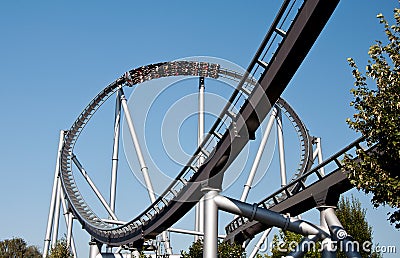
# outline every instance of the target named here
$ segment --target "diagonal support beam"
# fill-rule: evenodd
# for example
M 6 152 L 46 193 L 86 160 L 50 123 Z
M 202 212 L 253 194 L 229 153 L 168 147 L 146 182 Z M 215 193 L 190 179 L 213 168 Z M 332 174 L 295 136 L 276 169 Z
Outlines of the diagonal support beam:
M 329 237 L 329 233 L 326 232 L 318 226 L 312 224 L 303 220 L 295 218 L 288 217 L 276 212 L 259 207 L 255 204 L 250 204 L 220 195 L 214 196 L 214 200 L 218 207 L 220 209 L 227 212 L 243 216 L 253 220 L 259 221 L 266 225 L 280 228 L 304 235 L 315 235 L 322 239 Z
M 249 256 L 249 258 L 252 258 L 256 257 L 257 254 L 263 244 L 270 233 L 272 229 L 273 228 L 270 228 L 266 229 L 256 244 Z
M 254 161 L 247 180 L 245 185 L 241 196 L 240 201 L 246 201 L 249 192 L 252 186 L 256 172 L 258 167 L 267 142 L 275 119 L 277 114 L 277 109 L 273 108 L 262 139 L 259 147 Z
M 102 204 L 109 214 L 114 220 L 118 220 L 117 216 L 115 214 L 112 210 L 103 196 L 91 179 L 88 174 L 79 161 L 75 155 L 73 153 L 72 158 L 72 160 L 87 182 L 92 189 L 95 194 Z
M 156 200 L 156 198 L 153 186 L 148 172 L 148 168 L 145 162 L 143 154 L 140 145 L 136 132 L 130 111 L 127 102 L 127 100 L 123 91 L 121 87 L 120 92 L 121 104 L 124 111 L 126 121 L 128 125 L 131 136 L 135 149 L 137 156 L 141 169 L 145 182 L 146 187 L 151 201 L 153 204 Z M 168 238 L 167 232 L 162 232 L 162 238 L 166 248 L 167 254 L 172 254 L 172 250 Z
M 130 111 L 127 102 L 127 100 L 122 89 L 120 89 L 121 93 L 121 103 L 125 114 L 125 118 L 128 125 L 131 136 L 140 166 L 145 182 L 145 184 L 151 201 L 153 204 L 156 200 L 154 189 L 148 173 L 148 168 L 145 161 L 136 132 Z

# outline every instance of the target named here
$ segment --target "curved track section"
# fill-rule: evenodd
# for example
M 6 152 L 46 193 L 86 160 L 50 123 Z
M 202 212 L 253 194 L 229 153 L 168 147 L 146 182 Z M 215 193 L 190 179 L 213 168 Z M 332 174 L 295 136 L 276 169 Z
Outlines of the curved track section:
M 117 227 L 103 221 L 90 209 L 77 188 L 72 172 L 72 159 L 74 146 L 82 130 L 96 111 L 115 91 L 124 86 L 131 86 L 144 81 L 162 77 L 180 75 L 187 75 L 209 77 L 226 76 L 231 71 L 225 71 L 217 65 L 206 63 L 178 61 L 151 65 L 132 70 L 109 85 L 95 97 L 80 115 L 66 135 L 61 155 L 61 178 L 63 187 L 72 210 L 84 229 L 96 239 L 101 242 L 114 246 L 129 244 L 139 246 L 146 239 L 153 238 L 175 223 L 182 216 L 191 209 L 202 196 L 199 181 L 208 180 L 213 176 L 225 170 L 251 138 L 271 108 L 269 103 L 275 103 L 284 90 L 304 59 L 332 14 L 339 0 L 328 1 L 318 0 L 305 0 L 291 21 L 286 32 L 282 34 L 277 32 L 278 26 L 291 0 L 285 0 L 276 18 L 249 66 L 246 72 L 251 73 L 258 63 L 262 63 L 263 72 L 257 80 L 260 86 L 253 88 L 247 79 L 240 79 L 238 87 L 234 92 L 209 133 L 187 164 L 167 189 L 155 202 L 136 218 L 124 225 Z M 267 44 L 277 33 L 282 36 L 273 55 L 269 59 L 264 59 L 264 52 L 268 50 Z M 208 157 L 202 166 L 198 167 L 199 154 Z M 237 115 L 241 116 L 243 120 L 237 120 Z M 223 123 L 231 125 L 227 128 Z M 238 114 L 234 110 L 240 110 Z
M 95 97 L 83 111 L 65 136 L 65 141 L 62 152 L 61 167 L 63 185 L 66 191 L 68 199 L 76 216 L 84 228 L 97 239 L 108 244 L 125 244 L 132 241 L 132 236 L 141 236 L 136 232 L 141 232 L 142 226 L 146 225 L 148 221 L 152 220 L 156 214 L 165 209 L 179 193 L 186 186 L 198 169 L 195 164 L 197 164 L 198 150 L 187 165 L 160 198 L 150 207 L 136 218 L 124 226 L 117 227 L 113 224 L 102 221 L 90 208 L 80 193 L 75 182 L 72 171 L 72 160 L 74 146 L 81 132 L 93 115 L 108 98 L 121 87 L 128 85 L 131 86 L 150 80 L 163 77 L 184 75 L 189 76 L 201 76 L 213 78 L 217 78 L 221 75 L 234 80 L 239 80 L 243 77 L 238 73 L 221 68 L 218 64 L 213 64 L 197 62 L 178 61 L 154 64 L 136 69 L 130 71 L 108 86 Z M 284 100 L 279 99 L 276 104 L 288 118 L 296 130 L 300 141 L 301 160 L 298 171 L 295 176 L 300 176 L 308 166 L 311 148 L 311 142 L 306 128 L 292 108 L 284 101 Z M 213 151 L 207 151 L 206 142 L 200 150 L 203 155 Z M 253 88 L 256 83 L 251 80 L 247 80 L 247 86 Z M 214 138 L 216 134 L 213 130 L 210 134 L 214 134 Z M 206 139 L 207 143 L 211 139 Z
M 157 218 L 161 212 L 166 210 L 170 204 L 175 203 L 182 190 L 188 191 L 186 186 L 194 186 L 187 183 L 196 180 L 194 176 L 198 170 L 198 160 L 200 152 L 204 156 L 209 157 L 213 150 L 214 146 L 210 144 L 212 141 L 220 139 L 224 132 L 216 130 L 211 131 L 201 146 L 195 153 L 188 163 L 162 195 L 152 205 L 136 218 L 125 225 L 117 227 L 113 224 L 102 221 L 101 218 L 94 213 L 84 199 L 76 185 L 72 171 L 72 161 L 74 146 L 81 132 L 89 121 L 92 116 L 107 99 L 120 88 L 126 86 L 131 86 L 154 79 L 171 76 L 200 76 L 212 78 L 217 78 L 220 74 L 233 80 L 239 80 L 242 76 L 235 72 L 225 69 L 220 68 L 219 64 L 213 64 L 202 62 L 180 61 L 166 62 L 141 67 L 130 71 L 109 85 L 97 95 L 81 113 L 65 136 L 64 144 L 61 157 L 61 173 L 62 183 L 73 211 L 85 230 L 98 240 L 111 245 L 116 245 L 127 244 L 133 242 L 141 242 L 143 238 L 142 234 L 145 226 Z M 228 118 L 227 116 L 223 119 L 218 119 L 213 128 L 225 129 L 220 124 L 226 122 Z M 243 89 L 248 95 L 250 90 L 245 88 L 250 85 L 255 85 L 255 81 L 248 80 Z M 197 196 L 190 200 L 198 200 Z M 187 200 L 183 197 L 180 197 L 181 200 Z
M 311 168 L 312 164 L 312 157 L 313 153 L 312 142 L 312 137 L 310 137 L 308 130 L 302 121 L 292 107 L 283 99 L 279 98 L 275 105 L 282 111 L 289 120 L 295 129 L 300 143 L 300 161 L 299 166 L 297 170 L 291 180 L 291 182 L 295 180 L 302 175 Z M 298 187 L 295 186 L 289 190 L 292 193 L 298 191 Z

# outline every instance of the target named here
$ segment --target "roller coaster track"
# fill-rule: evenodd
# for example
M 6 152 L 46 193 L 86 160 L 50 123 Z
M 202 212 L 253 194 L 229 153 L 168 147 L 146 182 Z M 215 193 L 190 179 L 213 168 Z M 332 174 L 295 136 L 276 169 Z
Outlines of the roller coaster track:
M 336 205 L 338 196 L 343 193 L 349 190 L 353 187 L 347 177 L 347 171 L 344 170 L 340 159 L 349 153 L 354 154 L 354 150 L 363 148 L 359 145 L 364 141 L 363 137 L 358 139 L 320 164 L 296 179 L 286 186 L 281 188 L 267 197 L 257 204 L 260 207 L 284 214 L 289 214 L 292 216 L 296 216 L 321 205 Z M 239 242 L 243 242 L 253 237 L 269 227 L 257 221 L 250 221 L 246 218 L 241 217 L 237 217 L 225 227 L 227 236 L 224 241 Z M 324 175 L 320 173 L 320 169 L 325 167 L 332 167 L 328 173 Z M 299 191 L 295 193 L 290 191 L 296 185 L 300 185 Z M 306 180 L 313 176 L 315 177 L 306 184 Z
M 254 139 L 255 132 L 270 110 L 271 104 L 276 102 L 304 59 L 336 7 L 338 0 L 333 1 L 315 0 L 305 0 L 285 32 L 282 26 L 287 17 L 285 13 L 293 11 L 292 5 L 297 1 L 286 0 L 283 4 L 279 12 L 265 38 L 247 70 L 248 74 L 256 72 L 258 68 L 264 69 L 256 85 L 248 75 L 244 75 L 221 114 L 200 146 L 186 165 L 171 184 L 158 199 L 134 219 L 122 226 L 118 226 L 101 220 L 91 209 L 85 201 L 76 185 L 72 171 L 72 161 L 74 146 L 82 130 L 99 107 L 115 92 L 125 86 L 132 86 L 142 82 L 161 77 L 181 75 L 211 77 L 226 76 L 237 79 L 241 77 L 231 71 L 222 68 L 215 64 L 180 61 L 150 65 L 131 70 L 109 85 L 96 96 L 82 112 L 65 136 L 64 143 L 61 153 L 61 180 L 67 199 L 74 214 L 84 229 L 98 241 L 113 246 L 128 244 L 132 246 L 141 246 L 144 240 L 153 238 L 175 223 L 195 205 L 196 201 L 202 197 L 201 182 L 215 183 L 211 178 L 222 178 L 224 172 L 237 156 L 250 139 Z M 264 59 L 269 48 L 268 43 L 277 39 L 277 48 L 268 60 Z M 199 168 L 198 161 L 200 155 L 208 157 Z M 236 114 L 233 107 L 240 107 L 240 111 Z M 227 129 L 223 125 L 227 120 L 229 124 Z M 216 147 L 210 143 L 217 140 Z

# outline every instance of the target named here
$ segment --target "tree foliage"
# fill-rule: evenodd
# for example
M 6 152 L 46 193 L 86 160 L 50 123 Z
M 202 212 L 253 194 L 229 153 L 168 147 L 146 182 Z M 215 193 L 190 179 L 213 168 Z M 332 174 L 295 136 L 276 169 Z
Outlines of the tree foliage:
M 58 240 L 54 247 L 50 250 L 48 257 L 51 258 L 68 258 L 73 257 L 73 256 L 67 244 L 67 242 L 65 238 L 60 239 L 62 240 Z
M 220 242 L 218 246 L 218 257 L 221 258 L 238 258 L 243 257 L 244 250 L 241 245 L 236 244 L 232 244 L 227 242 Z
M 195 242 L 193 242 L 191 246 L 189 248 L 189 252 L 183 251 L 182 249 L 181 253 L 182 257 L 185 258 L 202 258 L 203 256 L 203 241 L 200 239 Z
M 400 39 L 400 9 L 394 9 L 395 25 L 390 25 L 382 14 L 376 15 L 383 27 L 386 37 L 385 43 L 378 41 L 368 49 L 369 58 L 365 73 L 361 72 L 353 59 L 348 59 L 355 82 L 355 88 L 351 89 L 354 98 L 350 105 L 354 107 L 357 113 L 347 120 L 349 127 L 365 136 L 371 151 L 366 152 L 361 149 L 357 151 L 358 160 L 348 156 L 344 159 L 344 167 L 349 173 L 350 180 L 358 189 L 362 189 L 366 193 L 373 193 L 372 202 L 374 206 L 388 205 L 396 210 L 388 217 L 390 222 L 400 229 L 400 180 L 399 175 L 400 161 Z M 373 84 L 373 88 L 367 86 Z
M 272 246 L 271 253 L 272 253 L 269 257 L 269 255 L 264 256 L 267 258 L 279 258 L 284 257 L 292 251 L 296 249 L 298 243 L 300 243 L 303 237 L 302 235 L 287 231 L 280 230 L 278 235 L 274 235 L 272 242 Z M 320 244 L 316 242 L 315 249 L 308 252 L 303 256 L 306 258 L 321 258 L 321 254 L 317 251 L 320 249 Z
M 359 252 L 362 257 L 380 257 L 380 254 L 373 252 L 372 251 L 373 234 L 372 227 L 368 223 L 366 217 L 366 209 L 362 208 L 360 201 L 352 196 L 351 199 L 342 197 L 338 205 L 338 209 L 336 211 L 336 215 L 349 235 L 353 237 L 355 241 L 358 242 L 360 247 Z M 347 257 L 344 253 L 339 251 L 337 254 L 337 258 L 345 258 Z M 370 246 L 366 245 L 369 250 L 363 250 L 362 245 L 364 243 L 368 243 L 368 242 L 372 244 Z
M 362 250 L 362 243 L 370 242 L 372 244 L 372 228 L 368 223 L 366 219 L 366 210 L 361 207 L 360 201 L 352 196 L 351 200 L 347 198 L 342 197 L 338 204 L 338 207 L 336 211 L 336 215 L 349 235 L 351 235 L 360 245 L 360 253 L 362 257 L 380 257 L 380 254 L 372 252 L 372 246 L 369 251 L 367 250 Z M 280 230 L 278 235 L 274 235 L 272 243 L 271 255 L 265 255 L 266 258 L 280 258 L 286 256 L 289 252 L 294 250 L 303 237 L 302 235 L 287 231 Z M 304 257 L 309 258 L 321 258 L 321 243 L 316 243 L 315 247 L 307 253 L 306 253 Z M 337 258 L 345 258 L 346 256 L 344 253 L 339 251 L 340 247 L 337 247 L 338 250 L 337 254 Z M 261 258 L 261 254 L 257 256 Z
M 243 257 L 244 250 L 240 245 L 236 244 L 231 244 L 227 242 L 220 242 L 218 245 L 218 257 L 221 258 L 239 258 Z M 184 258 L 202 258 L 203 256 L 203 241 L 204 240 L 200 239 L 198 241 L 194 242 L 193 243 L 189 248 L 189 252 L 183 251 L 181 251 L 181 256 Z
M 0 241 L 0 257 L 5 258 L 20 258 L 24 257 L 29 258 L 38 258 L 42 257 L 42 255 L 39 250 L 38 247 L 34 246 L 28 246 L 26 242 L 21 238 L 15 238 L 11 239 L 7 239 L 2 241 Z

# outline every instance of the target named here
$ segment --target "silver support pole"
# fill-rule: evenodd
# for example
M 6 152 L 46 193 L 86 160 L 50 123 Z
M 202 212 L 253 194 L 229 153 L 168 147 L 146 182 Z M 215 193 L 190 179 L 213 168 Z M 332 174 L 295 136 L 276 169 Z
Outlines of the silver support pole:
M 278 144 L 280 163 L 280 167 L 281 183 L 281 187 L 286 186 L 287 183 L 286 174 L 285 158 L 284 145 L 283 131 L 282 118 L 281 110 L 280 109 L 276 109 L 278 110 L 278 114 L 276 118 L 277 124 L 277 125 Z
M 338 219 L 336 215 L 333 207 L 326 207 L 324 211 L 324 217 L 331 233 L 333 240 L 338 241 L 339 246 L 348 258 L 362 258 L 358 251 L 360 247 L 357 242 L 352 240 L 344 229 L 342 225 Z
M 128 125 L 137 156 L 141 169 L 145 182 L 149 197 L 153 204 L 156 200 L 155 193 L 149 176 L 148 169 L 144 159 L 134 126 L 132 118 L 127 102 L 127 100 L 121 87 L 120 91 L 121 95 L 121 104 L 124 111 L 126 121 Z M 172 254 L 172 250 L 168 239 L 167 232 L 162 232 L 162 236 L 167 254 Z
M 89 176 L 86 171 L 78 160 L 76 156 L 74 154 L 72 157 L 72 160 L 85 179 L 96 195 L 109 214 L 114 220 L 118 220 L 118 219 L 108 204 L 105 199 L 95 185 Z
M 260 238 L 253 249 L 249 256 L 249 258 L 254 258 L 257 254 L 263 244 L 268 236 L 272 229 L 273 228 L 269 228 L 265 230 Z
M 63 211 L 65 222 L 67 226 L 68 230 L 71 224 L 71 236 L 69 237 L 67 235 L 67 242 L 70 237 L 70 245 L 74 258 L 77 258 L 76 248 L 74 240 L 72 233 L 72 220 L 70 225 L 70 221 L 68 216 L 70 216 L 73 218 L 73 217 L 72 213 L 69 211 L 68 210 L 66 201 L 65 196 L 64 189 L 62 189 L 61 194 L 61 200 Z
M 170 244 L 170 241 L 168 236 L 168 232 L 166 231 L 165 231 L 161 233 L 162 241 L 164 242 L 164 246 L 167 254 L 170 255 L 172 255 L 172 248 Z
M 274 121 L 276 117 L 276 112 L 277 112 L 276 108 L 273 108 L 262 139 L 255 158 L 246 183 L 243 190 L 240 200 L 244 202 L 246 201 L 249 192 L 252 186 L 256 172 L 258 167 L 264 150 L 272 128 Z
M 61 154 L 63 142 L 64 140 L 65 131 L 61 130 L 60 132 L 59 139 L 58 150 L 55 169 L 53 184 L 52 192 L 49 211 L 48 220 L 46 231 L 45 240 L 44 239 L 43 257 L 47 257 L 47 256 L 49 249 L 51 238 L 51 232 L 53 223 L 54 211 L 58 186 L 59 177 L 60 161 Z
M 138 139 L 136 133 L 133 122 L 132 117 L 129 110 L 126 98 L 121 88 L 121 102 L 123 109 L 125 113 L 125 118 L 128 125 L 137 156 L 141 169 L 145 182 L 149 197 L 152 203 L 153 203 L 157 200 L 156 199 L 154 191 L 148 172 L 148 168 L 145 162 Z
M 199 77 L 199 82 L 198 105 L 198 146 L 200 146 L 204 138 L 204 125 L 205 121 L 204 110 L 205 105 L 204 94 L 205 88 L 204 77 Z M 202 197 L 197 204 L 196 206 L 195 213 L 195 230 L 200 232 L 204 232 L 204 216 L 203 218 L 204 211 L 203 213 L 204 207 L 204 200 Z M 200 151 L 198 163 L 199 167 L 204 161 L 204 158 Z M 199 235 L 195 235 L 194 240 L 195 241 L 199 240 Z
M 316 139 L 316 148 L 318 152 L 318 164 L 321 164 L 323 161 L 322 151 L 321 144 L 321 139 L 322 138 L 318 137 Z M 319 171 L 320 171 L 321 175 L 325 175 L 324 167 L 321 167 Z
M 337 257 L 336 252 L 334 249 L 334 244 L 331 238 L 330 237 L 325 239 L 321 242 L 322 250 L 322 257 L 325 258 L 335 258 Z M 325 208 L 322 207 L 318 210 L 320 210 L 320 226 L 326 230 L 329 230 L 328 226 L 325 219 Z
M 101 244 L 96 242 L 92 240 L 92 241 L 89 242 L 89 247 L 90 245 L 89 252 L 89 258 L 96 258 L 100 253 L 101 255 Z
M 191 235 L 193 235 L 204 236 L 204 232 L 200 232 L 191 230 L 179 229 L 174 228 L 171 228 L 167 229 L 168 232 L 177 233 Z M 226 238 L 226 235 L 218 235 L 219 240 L 220 239 L 222 239 Z
M 115 115 L 114 128 L 114 138 L 113 145 L 112 164 L 111 179 L 110 192 L 110 207 L 113 212 L 115 212 L 116 187 L 117 181 L 118 158 L 119 154 L 119 145 L 120 129 L 121 101 L 120 97 L 122 92 L 118 91 L 116 93 L 117 96 L 116 101 Z
M 317 235 L 321 240 L 329 236 L 329 234 L 317 226 L 305 221 L 298 219 L 285 216 L 276 212 L 259 207 L 255 204 L 250 204 L 242 202 L 241 201 L 219 195 L 216 195 L 214 199 L 219 209 L 231 213 L 243 216 L 248 218 L 251 220 L 256 220 L 261 222 L 269 226 L 274 226 L 300 234 L 305 235 Z
M 118 225 L 124 225 L 128 223 L 129 222 L 123 221 L 119 221 L 110 219 L 106 219 L 102 218 L 101 220 L 104 222 L 111 224 Z
M 205 220 L 204 227 L 204 235 L 205 235 L 204 239 L 203 258 L 217 258 L 218 246 L 218 207 L 215 201 L 215 197 L 218 196 L 218 190 L 211 188 L 203 188 L 202 191 L 206 192 L 204 196 L 204 216 Z
M 68 216 L 67 231 L 67 246 L 70 247 L 71 245 L 72 230 L 73 222 L 73 216 L 71 212 L 70 212 L 66 215 Z
M 61 192 L 62 190 L 61 185 L 61 181 L 59 177 L 58 182 L 55 207 L 54 213 L 54 217 L 52 239 L 52 248 L 56 247 L 57 242 L 58 238 L 59 221 L 60 215 L 60 210 Z

